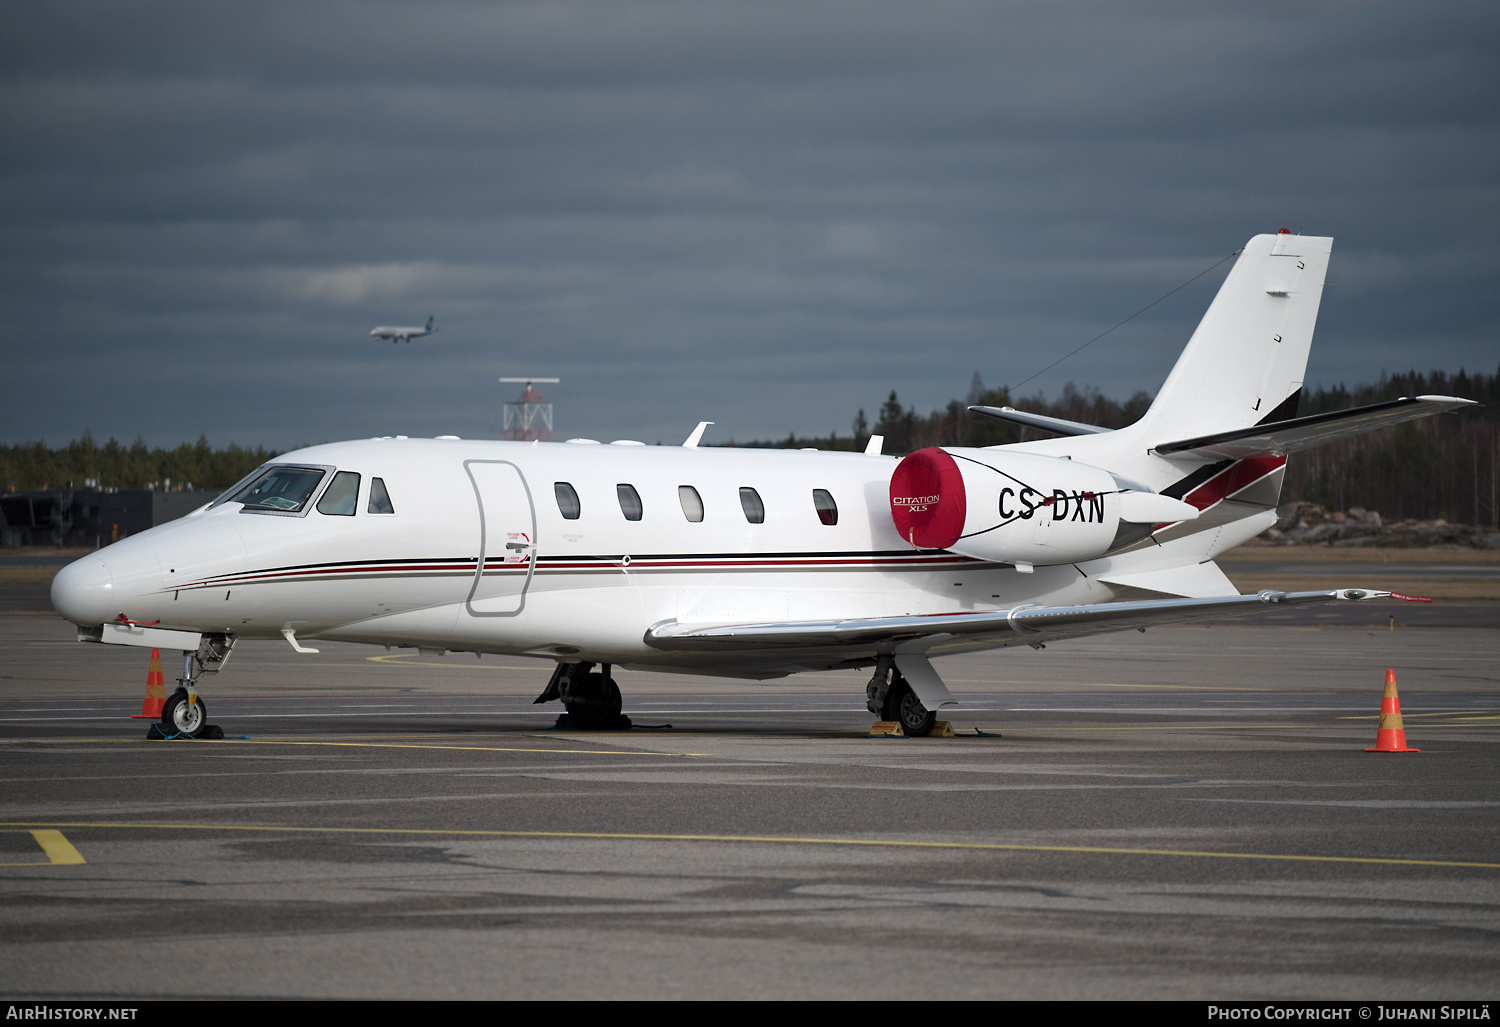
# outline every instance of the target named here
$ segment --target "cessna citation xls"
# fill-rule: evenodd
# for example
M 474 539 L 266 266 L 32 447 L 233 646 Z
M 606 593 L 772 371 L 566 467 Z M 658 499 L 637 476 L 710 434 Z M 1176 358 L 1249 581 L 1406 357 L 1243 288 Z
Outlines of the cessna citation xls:
M 1002 409 L 975 410 L 1050 430 L 1057 438 L 989 448 L 928 447 L 899 459 L 878 454 L 697 447 L 702 425 L 683 447 L 394 438 L 322 445 L 282 455 L 189 516 L 123 540 L 63 568 L 52 585 L 52 603 L 86 641 L 182 649 L 184 674 L 163 712 L 163 732 L 200 734 L 207 715 L 197 693 L 202 674 L 222 668 L 238 638 L 283 638 L 300 653 L 309 639 L 537 657 L 555 666 L 539 701 L 561 700 L 574 726 L 626 726 L 611 666 L 764 679 L 805 671 L 869 667 L 868 708 L 920 735 L 954 699 L 931 664 L 934 657 L 1302 604 L 1408 597 L 1356 588 L 1240 595 L 1212 560 L 1272 525 L 1287 453 L 1468 404 L 1470 400 L 1424 396 L 1299 419 L 1297 403 L 1333 240 L 1282 233 L 1250 239 L 1149 410 L 1137 424 L 1114 431 Z

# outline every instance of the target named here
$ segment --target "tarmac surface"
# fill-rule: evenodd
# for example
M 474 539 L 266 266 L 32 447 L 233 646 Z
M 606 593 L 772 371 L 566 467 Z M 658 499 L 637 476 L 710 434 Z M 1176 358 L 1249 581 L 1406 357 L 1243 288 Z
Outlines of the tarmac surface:
M 1162 629 L 937 661 L 962 707 L 947 712 L 958 738 L 868 739 L 862 674 L 808 675 L 766 684 L 617 671 L 629 715 L 644 729 L 603 734 L 552 730 L 558 706 L 532 706 L 549 667 L 517 658 L 438 657 L 327 643 L 306 657 L 279 643 L 245 643 L 201 691 L 225 742 L 147 742 L 140 710 L 148 652 L 73 642 L 71 627 L 52 616 L 9 615 L 0 618 L 0 986 L 5 998 L 333 997 L 338 998 L 1343 998 L 1367 1000 L 1495 998 L 1500 969 L 1500 633 L 1495 630 L 1225 625 Z M 1421 753 L 1370 753 L 1386 668 L 1396 669 L 1409 741 Z

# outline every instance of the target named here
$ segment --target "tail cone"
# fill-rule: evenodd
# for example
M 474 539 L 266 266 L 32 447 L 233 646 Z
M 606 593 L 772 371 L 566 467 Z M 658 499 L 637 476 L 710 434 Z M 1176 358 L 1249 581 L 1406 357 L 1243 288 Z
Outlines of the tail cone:
M 133 715 L 132 719 L 160 719 L 165 699 L 164 680 L 159 649 L 152 648 L 145 694 L 141 713 Z
M 1407 746 L 1394 673 L 1394 669 L 1388 669 L 1377 730 L 1376 747 L 1364 750 L 1370 752 L 1417 752 L 1421 751 Z

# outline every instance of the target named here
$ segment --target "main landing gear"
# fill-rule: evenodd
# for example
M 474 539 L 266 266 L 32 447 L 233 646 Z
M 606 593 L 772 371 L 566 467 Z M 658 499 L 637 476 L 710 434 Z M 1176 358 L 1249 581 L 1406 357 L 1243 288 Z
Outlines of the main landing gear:
M 534 701 L 535 705 L 556 699 L 561 700 L 567 710 L 557 719 L 556 728 L 578 730 L 625 730 L 632 726 L 629 718 L 622 713 L 622 697 L 618 687 L 610 676 L 611 664 L 604 664 L 596 671 L 594 662 L 559 663 L 543 692 Z
M 925 708 L 895 665 L 891 656 L 880 656 L 874 675 L 867 684 L 867 709 L 882 720 L 899 722 L 905 735 L 914 737 L 925 736 L 931 732 L 936 722 L 936 713 Z

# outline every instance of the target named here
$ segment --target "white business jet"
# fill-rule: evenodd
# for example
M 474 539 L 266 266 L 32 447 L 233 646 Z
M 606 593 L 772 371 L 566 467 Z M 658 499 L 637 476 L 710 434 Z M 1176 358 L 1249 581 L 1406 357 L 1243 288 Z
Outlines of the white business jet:
M 379 339 L 388 339 L 394 342 L 408 342 L 415 338 L 425 337 L 438 331 L 434 324 L 435 316 L 430 316 L 427 321 L 425 327 L 412 327 L 378 326 L 370 332 L 371 337 Z
M 283 638 L 300 653 L 315 639 L 538 658 L 554 668 L 538 702 L 560 699 L 572 726 L 625 726 L 612 666 L 764 679 L 806 671 L 869 667 L 868 707 L 916 736 L 930 730 L 937 712 L 955 701 L 931 663 L 944 654 L 1047 642 L 1096 633 L 1308 604 L 1409 597 L 1358 588 L 1240 595 L 1212 559 L 1272 526 L 1287 453 L 1470 403 L 1453 397 L 1414 397 L 1331 414 L 1295 416 L 1332 240 L 1282 233 L 1250 240 L 1144 418 L 1115 432 L 1007 409 L 978 411 L 1051 430 L 1058 438 L 990 448 L 929 447 L 898 459 L 880 454 L 878 440 L 864 453 L 698 447 L 706 422 L 680 448 L 576 439 L 560 444 L 394 437 L 316 446 L 277 457 L 203 508 L 67 565 L 51 586 L 53 603 L 87 641 L 181 649 L 185 671 L 163 714 L 163 732 L 200 734 L 207 716 L 197 693 L 201 675 L 220 669 L 238 638 Z

